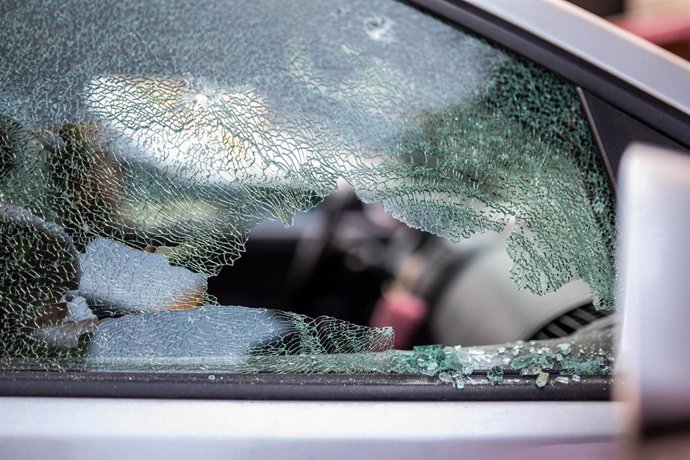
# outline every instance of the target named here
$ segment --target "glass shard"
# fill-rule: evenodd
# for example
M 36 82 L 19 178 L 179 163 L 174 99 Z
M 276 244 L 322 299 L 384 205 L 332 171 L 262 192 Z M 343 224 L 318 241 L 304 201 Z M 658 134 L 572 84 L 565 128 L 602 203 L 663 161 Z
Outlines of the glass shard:
M 206 276 L 179 267 L 171 266 L 166 256 L 134 249 L 122 244 L 101 237 L 91 241 L 80 258 L 81 273 L 78 291 L 89 303 L 92 307 L 105 309 L 114 314 L 191 309 L 201 305 L 206 295 Z
M 493 384 L 498 384 L 502 383 L 504 378 L 504 374 L 503 369 L 499 366 L 493 366 L 487 373 L 487 377 L 489 381 Z
M 86 355 L 86 364 L 91 367 L 115 368 L 182 369 L 190 366 L 202 366 L 207 369 L 248 372 L 262 356 L 308 356 L 314 361 L 324 354 L 353 354 L 391 350 L 393 337 L 391 329 L 373 329 L 346 323 L 333 318 L 321 317 L 314 319 L 295 314 L 256 308 L 233 306 L 204 306 L 188 311 L 170 311 L 131 315 L 103 320 L 90 341 Z M 309 372 L 308 361 L 292 362 L 292 371 Z
M 540 388 L 541 388 L 545 387 L 549 380 L 549 373 L 545 372 L 540 372 L 537 377 L 535 381 L 535 385 Z

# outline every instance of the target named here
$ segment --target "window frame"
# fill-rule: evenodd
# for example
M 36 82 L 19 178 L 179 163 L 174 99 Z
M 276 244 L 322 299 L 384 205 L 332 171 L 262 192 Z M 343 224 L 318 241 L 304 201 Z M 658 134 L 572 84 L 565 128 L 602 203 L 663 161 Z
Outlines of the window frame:
M 472 376 L 477 385 L 468 385 L 460 391 L 435 379 L 417 376 L 357 375 L 280 375 L 266 374 L 248 375 L 216 374 L 215 380 L 209 380 L 209 373 L 158 373 L 5 371 L 0 373 L 0 396 L 137 397 L 156 398 L 342 400 L 433 401 L 457 400 L 474 401 L 563 400 L 575 401 L 610 400 L 610 377 L 584 377 L 579 385 L 556 385 L 535 391 L 533 377 L 510 376 L 515 382 L 492 386 L 481 374 Z M 632 83 L 632 79 L 622 78 L 569 51 L 492 11 L 490 3 L 479 0 L 407 0 L 411 4 L 443 20 L 463 28 L 514 52 L 559 75 L 574 84 L 580 93 L 582 103 L 589 115 L 590 126 L 604 160 L 609 167 L 610 180 L 615 184 L 615 174 L 611 165 L 619 163 L 615 153 L 604 148 L 598 131 L 606 128 L 597 124 L 591 112 L 586 95 L 591 94 L 650 129 L 654 136 L 674 142 L 685 148 L 690 148 L 690 130 L 682 129 L 690 125 L 690 109 L 686 112 L 665 102 Z M 614 46 L 635 49 L 644 54 L 650 52 L 616 33 L 610 25 L 610 37 L 615 37 Z M 572 28 L 579 23 L 594 23 L 585 13 L 572 10 Z M 535 0 L 540 4 L 536 8 L 546 7 L 557 8 L 547 0 Z M 676 64 L 662 54 L 659 59 L 671 68 Z

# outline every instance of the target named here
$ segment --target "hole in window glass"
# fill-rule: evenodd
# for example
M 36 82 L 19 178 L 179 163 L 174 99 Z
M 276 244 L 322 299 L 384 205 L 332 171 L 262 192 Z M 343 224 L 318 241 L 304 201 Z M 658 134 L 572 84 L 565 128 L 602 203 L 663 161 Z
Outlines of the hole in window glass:
M 212 370 L 247 373 L 258 372 L 404 373 L 429 375 L 461 388 L 472 374 L 482 370 L 491 384 L 500 384 L 511 374 L 534 375 L 536 387 L 580 381 L 578 376 L 610 373 L 610 328 L 597 328 L 613 305 L 613 198 L 574 87 L 559 77 L 477 37 L 395 1 L 352 1 L 162 2 L 84 2 L 70 0 L 57 9 L 45 2 L 24 2 L 3 8 L 0 74 L 0 267 L 0 364 L 7 369 Z

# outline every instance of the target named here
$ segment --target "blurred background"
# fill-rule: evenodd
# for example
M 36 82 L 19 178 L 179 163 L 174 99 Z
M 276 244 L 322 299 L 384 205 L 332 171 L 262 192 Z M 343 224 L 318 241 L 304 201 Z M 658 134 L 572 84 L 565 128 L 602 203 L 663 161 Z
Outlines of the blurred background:
M 690 0 L 568 0 L 575 4 L 609 20 L 620 27 L 656 44 L 690 61 Z
M 379 204 L 363 204 L 345 184 L 339 190 L 309 212 L 297 214 L 290 228 L 277 221 L 264 221 L 251 231 L 244 255 L 231 266 L 224 267 L 218 276 L 209 279 L 209 291 L 223 305 L 239 305 L 285 309 L 313 317 L 327 315 L 362 325 L 394 327 L 396 348 L 406 349 L 415 345 L 432 343 L 482 345 L 518 340 L 546 339 L 564 337 L 592 324 L 606 321 L 607 313 L 598 311 L 592 305 L 588 286 L 581 280 L 571 282 L 554 293 L 539 296 L 527 290 L 520 290 L 510 277 L 511 261 L 506 251 L 506 239 L 509 229 L 503 233 L 485 232 L 457 243 L 411 228 L 389 216 Z

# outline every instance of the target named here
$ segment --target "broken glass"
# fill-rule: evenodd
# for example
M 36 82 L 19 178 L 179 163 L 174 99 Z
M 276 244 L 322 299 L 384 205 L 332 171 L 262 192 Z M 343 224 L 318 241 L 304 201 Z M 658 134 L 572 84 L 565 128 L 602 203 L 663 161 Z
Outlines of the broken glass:
M 240 257 L 250 228 L 268 218 L 290 225 L 295 212 L 305 211 L 336 190 L 337 180 L 346 180 L 362 201 L 381 203 L 390 214 L 410 226 L 456 241 L 480 232 L 509 230 L 508 247 L 516 287 L 544 295 L 579 277 L 588 283 L 596 307 L 613 308 L 613 198 L 573 86 L 555 75 L 481 39 L 396 1 L 318 1 L 209 2 L 202 8 L 182 1 L 105 3 L 68 0 L 56 7 L 52 2 L 8 2 L 1 7 L 0 80 L 0 233 L 5 250 L 2 255 L 0 322 L 3 362 L 7 365 L 122 367 L 218 366 L 240 372 L 409 372 L 432 376 L 460 387 L 480 364 L 491 371 L 492 384 L 505 379 L 494 367 L 536 375 L 555 367 L 566 373 L 589 375 L 606 369 L 608 357 L 587 360 L 554 350 L 508 358 L 511 365 L 479 353 L 436 346 L 405 352 L 392 350 L 392 330 L 368 328 L 325 317 L 312 319 L 292 313 L 244 307 L 220 306 L 207 291 L 207 280 Z

